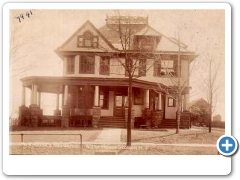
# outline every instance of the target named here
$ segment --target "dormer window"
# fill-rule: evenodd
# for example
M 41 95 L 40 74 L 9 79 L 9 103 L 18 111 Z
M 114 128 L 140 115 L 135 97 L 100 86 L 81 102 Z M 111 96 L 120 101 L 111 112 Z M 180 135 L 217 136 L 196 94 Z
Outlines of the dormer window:
M 98 36 L 93 35 L 92 32 L 88 31 L 86 31 L 82 34 L 84 35 L 79 35 L 78 38 L 78 47 L 86 47 L 97 48 L 98 46 Z

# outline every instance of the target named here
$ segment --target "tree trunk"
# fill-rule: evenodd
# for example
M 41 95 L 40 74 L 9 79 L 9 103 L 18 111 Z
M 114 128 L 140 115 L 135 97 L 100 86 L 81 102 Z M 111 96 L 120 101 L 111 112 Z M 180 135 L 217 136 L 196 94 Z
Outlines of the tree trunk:
M 210 98 L 210 102 L 209 115 L 209 133 L 211 133 L 212 123 L 212 95 Z
M 181 117 L 181 106 L 180 101 L 178 101 L 178 105 L 177 116 L 177 121 L 176 134 L 179 134 L 180 121 Z
M 132 77 L 129 76 L 128 83 L 129 87 L 128 85 L 128 112 L 127 127 L 127 146 L 131 146 L 131 129 L 132 113 Z
M 127 127 L 127 146 L 131 146 L 131 124 L 132 108 L 132 78 L 130 74 L 129 77 L 129 82 L 128 97 L 128 112 Z

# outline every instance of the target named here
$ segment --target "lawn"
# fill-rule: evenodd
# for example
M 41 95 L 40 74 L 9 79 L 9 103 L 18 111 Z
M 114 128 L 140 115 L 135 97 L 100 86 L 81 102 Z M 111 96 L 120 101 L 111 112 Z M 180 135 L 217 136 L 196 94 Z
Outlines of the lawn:
M 217 149 L 215 146 L 217 139 L 224 134 L 224 129 L 212 129 L 212 133 L 208 133 L 208 128 L 193 128 L 189 130 L 181 129 L 179 134 L 175 134 L 175 129 L 162 130 L 154 129 L 155 130 L 145 129 L 132 129 L 132 147 L 126 147 L 126 129 L 121 129 L 121 144 L 94 144 L 94 141 L 102 131 L 102 129 L 88 128 L 89 129 L 73 128 L 64 129 L 60 128 L 34 128 L 18 127 L 20 128 L 11 129 L 10 134 L 15 134 L 10 136 L 10 142 L 15 144 L 10 145 L 10 154 L 34 154 L 41 155 L 39 154 L 53 155 L 57 154 L 62 155 L 79 155 L 81 154 L 86 155 L 101 154 L 105 155 L 109 154 L 128 155 L 218 155 Z M 82 134 L 83 140 L 82 152 L 80 151 L 79 136 L 74 134 Z M 27 143 L 22 146 L 20 133 L 24 133 L 24 142 Z M 203 146 L 207 144 L 208 147 Z M 30 135 L 35 134 L 37 135 Z M 67 134 L 69 135 L 62 135 Z
M 180 133 L 178 134 L 175 133 L 176 129 L 160 130 L 152 131 L 145 129 L 147 130 L 133 129 L 132 132 L 132 142 L 144 143 L 169 144 L 215 144 L 220 136 L 224 135 L 224 129 L 212 129 L 212 133 L 209 133 L 207 128 L 193 128 L 191 129 L 180 129 Z M 122 142 L 126 142 L 127 133 L 125 129 L 123 129 L 122 132 L 121 136 L 121 140 Z

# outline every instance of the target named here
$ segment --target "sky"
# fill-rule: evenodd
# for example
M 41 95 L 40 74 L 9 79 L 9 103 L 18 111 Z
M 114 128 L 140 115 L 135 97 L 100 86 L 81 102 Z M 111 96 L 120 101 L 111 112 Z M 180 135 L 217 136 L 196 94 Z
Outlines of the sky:
M 11 11 L 10 22 L 10 42 L 12 42 L 10 50 L 17 47 L 11 57 L 10 62 L 10 114 L 16 114 L 18 108 L 21 104 L 21 84 L 20 79 L 29 76 L 62 76 L 62 60 L 55 54 L 54 50 L 65 42 L 85 21 L 90 20 L 98 29 L 105 24 L 106 15 L 116 15 L 116 10 L 32 10 L 32 14 L 28 17 L 21 19 L 21 24 L 17 17 L 21 14 L 26 14 L 30 10 L 16 10 Z M 191 75 L 190 84 L 192 88 L 190 95 L 190 100 L 194 100 L 200 98 L 206 99 L 206 91 L 202 82 L 208 75 L 206 62 L 206 58 L 211 58 L 216 65 L 221 64 L 217 76 L 217 100 L 214 101 L 215 106 L 214 114 L 220 114 L 224 120 L 225 111 L 224 108 L 225 104 L 224 99 L 225 90 L 224 86 L 225 80 L 225 73 L 224 69 L 225 65 L 225 18 L 223 10 L 134 10 L 128 11 L 121 11 L 121 15 L 148 16 L 149 24 L 158 31 L 168 37 L 179 37 L 181 41 L 188 45 L 188 49 L 197 53 L 198 57 L 192 64 L 193 69 Z M 56 103 L 48 100 L 52 95 L 44 95 L 45 98 L 42 99 L 42 105 L 44 109 L 50 109 L 44 113 L 52 112 Z M 29 103 L 29 96 L 26 103 Z

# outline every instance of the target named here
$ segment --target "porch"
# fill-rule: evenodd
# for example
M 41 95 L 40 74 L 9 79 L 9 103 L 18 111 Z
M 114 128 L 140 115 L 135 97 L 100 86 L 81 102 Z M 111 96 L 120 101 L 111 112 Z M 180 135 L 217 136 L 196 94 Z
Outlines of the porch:
M 110 124 L 121 120 L 122 124 L 125 120 L 125 126 L 128 118 L 126 113 L 128 108 L 128 78 L 86 78 L 76 77 L 29 77 L 21 80 L 23 84 L 22 91 L 22 104 L 19 111 L 19 117 L 21 121 L 21 125 L 38 126 L 59 126 L 63 127 L 76 126 L 87 126 L 98 127 L 106 125 L 106 118 Z M 157 91 L 158 86 L 155 83 L 134 79 L 132 84 L 133 86 L 132 123 L 132 127 L 137 123 L 139 119 L 144 119 L 143 123 L 149 126 L 158 127 L 162 119 L 166 119 L 172 110 L 174 115 L 176 107 L 169 107 L 166 101 L 169 97 L 165 94 Z M 52 116 L 43 115 L 43 110 L 41 107 L 41 93 L 50 93 L 56 97 L 56 107 Z M 31 103 L 28 108 L 25 104 L 25 89 L 27 88 L 31 89 Z M 60 94 L 62 97 L 62 102 L 59 101 Z

